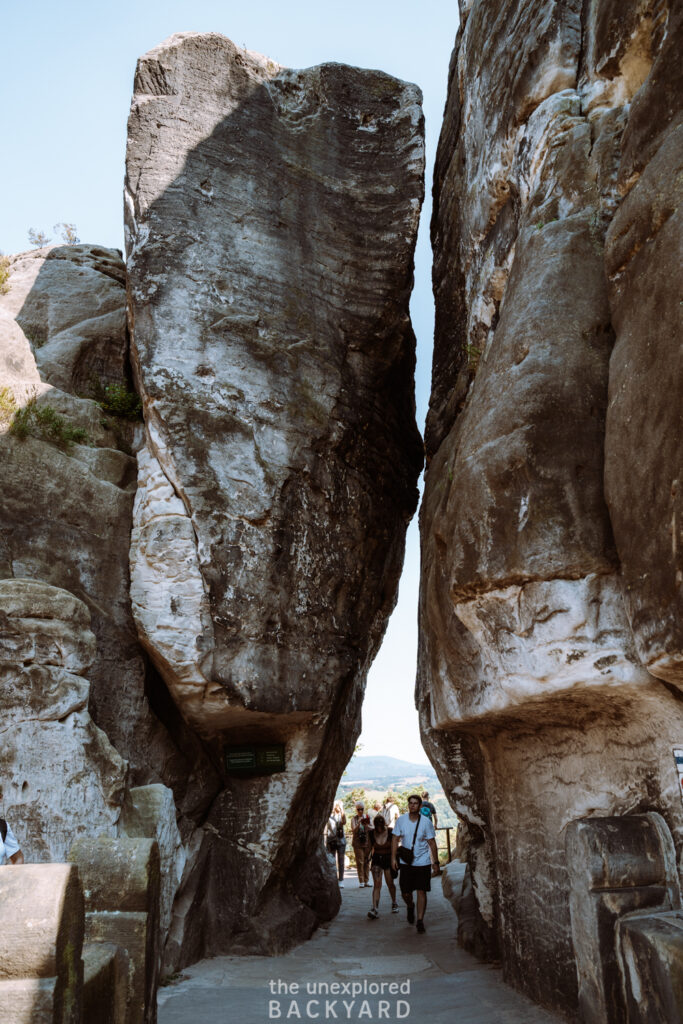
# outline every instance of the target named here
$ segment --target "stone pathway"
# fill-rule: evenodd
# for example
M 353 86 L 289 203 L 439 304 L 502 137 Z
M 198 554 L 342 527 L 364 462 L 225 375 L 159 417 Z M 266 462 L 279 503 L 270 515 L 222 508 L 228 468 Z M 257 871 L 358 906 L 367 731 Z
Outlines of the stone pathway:
M 560 1018 L 540 1008 L 503 983 L 500 970 L 483 964 L 456 946 L 456 915 L 442 893 L 439 879 L 434 882 L 425 919 L 427 933 L 421 936 L 407 922 L 403 903 L 399 915 L 391 915 L 388 894 L 383 889 L 379 920 L 367 920 L 371 889 L 359 889 L 355 880 L 346 878 L 341 911 L 334 921 L 318 930 L 311 939 L 285 955 L 273 957 L 221 957 L 201 962 L 183 971 L 183 980 L 159 990 L 157 1024 L 258 1024 L 270 1020 L 292 1021 L 301 1020 L 409 1020 L 431 1024 L 558 1024 Z

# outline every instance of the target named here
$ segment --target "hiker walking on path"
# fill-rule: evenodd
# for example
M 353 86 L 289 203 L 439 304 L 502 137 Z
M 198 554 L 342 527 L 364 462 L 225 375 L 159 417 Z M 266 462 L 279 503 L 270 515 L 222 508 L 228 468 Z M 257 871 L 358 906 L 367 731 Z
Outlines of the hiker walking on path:
M 392 903 L 391 909 L 392 913 L 398 913 L 399 908 L 396 899 L 396 889 L 391 867 L 392 845 L 392 830 L 387 828 L 385 821 L 381 815 L 376 815 L 373 823 L 374 827 L 370 832 L 371 867 L 373 880 L 372 907 L 368 914 L 368 919 L 376 919 L 380 915 L 378 910 L 383 876 L 386 881 Z
M 5 819 L 0 818 L 0 865 L 9 864 L 15 865 L 24 863 L 24 857 L 18 842 L 9 825 Z
M 395 871 L 400 865 L 399 884 L 403 898 L 407 906 L 407 920 L 411 925 L 415 920 L 415 907 L 413 893 L 417 891 L 417 920 L 416 925 L 418 933 L 425 933 L 424 919 L 427 903 L 427 893 L 431 888 L 431 876 L 440 874 L 434 826 L 429 818 L 420 813 L 422 798 L 417 795 L 411 795 L 408 799 L 408 813 L 400 816 L 393 830 L 392 841 L 392 867 Z
M 352 842 L 359 882 L 359 887 L 369 887 L 369 871 L 370 849 L 369 835 L 371 825 L 369 816 L 365 814 L 364 803 L 359 801 L 356 805 L 356 814 L 351 818 Z
M 325 838 L 327 851 L 337 862 L 338 878 L 340 887 L 344 887 L 344 877 L 346 842 L 344 827 L 346 823 L 346 818 L 341 801 L 337 801 L 325 827 Z
M 399 808 L 392 793 L 388 792 L 385 798 L 385 802 L 381 812 L 384 818 L 388 828 L 393 829 L 400 814 Z
M 422 794 L 422 804 L 420 809 L 422 814 L 430 817 L 434 826 L 435 830 L 438 828 L 438 818 L 435 805 L 429 800 L 429 793 L 425 790 Z

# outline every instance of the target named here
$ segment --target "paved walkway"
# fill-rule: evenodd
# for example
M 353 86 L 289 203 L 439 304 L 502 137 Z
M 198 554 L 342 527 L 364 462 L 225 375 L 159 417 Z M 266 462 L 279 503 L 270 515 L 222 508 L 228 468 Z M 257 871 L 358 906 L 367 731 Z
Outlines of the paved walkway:
M 456 945 L 456 915 L 442 894 L 440 880 L 434 880 L 425 921 L 427 934 L 420 935 L 407 923 L 403 903 L 399 915 L 391 915 L 387 891 L 383 889 L 379 920 L 367 920 L 371 889 L 358 889 L 356 880 L 346 879 L 341 912 L 334 921 L 318 930 L 311 939 L 286 954 L 274 957 L 221 957 L 201 962 L 183 971 L 183 980 L 159 990 L 158 1024 L 253 1024 L 279 1019 L 283 1021 L 310 1020 L 406 1020 L 428 1024 L 558 1024 L 559 1018 L 543 1010 L 503 983 L 500 970 L 480 963 Z M 385 982 L 384 993 L 375 987 Z

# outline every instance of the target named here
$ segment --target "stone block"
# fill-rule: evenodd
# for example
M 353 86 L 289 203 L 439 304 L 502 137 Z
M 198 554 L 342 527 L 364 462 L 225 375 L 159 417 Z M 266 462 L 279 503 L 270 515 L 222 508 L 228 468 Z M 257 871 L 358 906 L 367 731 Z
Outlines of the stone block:
M 127 974 L 129 963 L 126 953 L 116 944 L 104 942 L 86 942 L 83 950 L 84 972 L 82 1016 L 84 1024 L 125 1024 L 126 1020 L 128 993 L 128 981 Z
M 0 983 L 13 985 L 17 1000 L 17 1013 L 27 1013 L 35 1004 L 35 1018 L 29 1015 L 25 1020 L 48 1021 L 52 1024 L 79 1024 L 83 978 L 82 950 L 84 927 L 83 897 L 76 867 L 72 865 L 52 864 L 48 865 L 23 865 L 0 872 L 0 904 L 3 908 L 3 926 L 0 932 Z M 2 1007 L 9 1005 L 3 998 Z
M 627 917 L 617 922 L 617 937 L 625 991 L 628 1024 L 680 1024 L 683 1020 L 683 914 L 680 910 L 642 916 Z
M 53 1024 L 59 1019 L 56 1015 L 56 1000 L 55 996 L 56 978 L 34 978 L 30 979 L 0 980 L 0 1007 L 11 1007 L 11 1024 Z
M 133 787 L 128 793 L 122 811 L 121 826 L 126 835 L 132 838 L 144 838 L 155 839 L 159 845 L 160 865 L 160 926 L 162 947 L 170 927 L 174 897 L 181 880 L 187 856 L 176 821 L 176 809 L 172 791 L 162 784 Z
M 573 941 L 577 967 L 580 1012 L 586 1024 L 622 1024 L 626 1017 L 623 977 L 617 942 L 617 927 L 621 918 L 636 913 L 679 910 L 681 903 L 675 852 L 669 831 L 662 817 L 654 812 L 644 815 L 582 819 L 569 824 L 566 836 L 567 865 L 570 878 L 570 907 Z
M 70 859 L 78 864 L 83 882 L 86 912 L 85 933 L 87 942 L 93 944 L 104 943 L 117 946 L 126 958 L 126 1000 L 125 1024 L 154 1024 L 156 1017 L 156 995 L 160 959 L 159 936 L 159 888 L 160 884 L 159 849 L 155 840 L 139 838 L 79 840 L 70 851 Z

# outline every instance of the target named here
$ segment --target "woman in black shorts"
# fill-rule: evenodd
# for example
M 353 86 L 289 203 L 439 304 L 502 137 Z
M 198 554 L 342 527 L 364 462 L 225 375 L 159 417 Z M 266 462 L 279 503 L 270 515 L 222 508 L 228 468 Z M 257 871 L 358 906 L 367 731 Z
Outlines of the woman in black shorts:
M 370 830 L 369 837 L 371 856 L 371 865 L 373 881 L 372 907 L 367 916 L 371 920 L 379 917 L 378 908 L 382 884 L 382 876 L 386 879 L 392 902 L 392 913 L 398 913 L 398 905 L 396 901 L 396 889 L 391 869 L 392 829 L 387 828 L 384 817 L 378 814 L 374 819 L 374 828 Z

